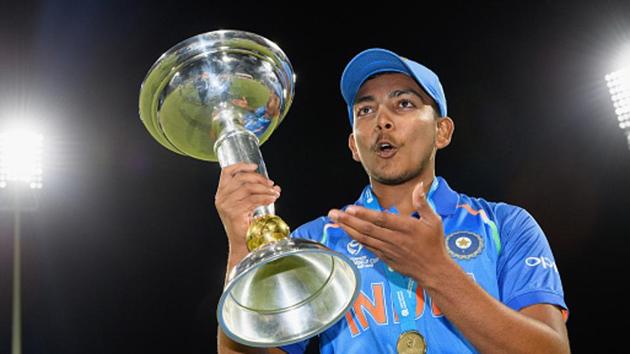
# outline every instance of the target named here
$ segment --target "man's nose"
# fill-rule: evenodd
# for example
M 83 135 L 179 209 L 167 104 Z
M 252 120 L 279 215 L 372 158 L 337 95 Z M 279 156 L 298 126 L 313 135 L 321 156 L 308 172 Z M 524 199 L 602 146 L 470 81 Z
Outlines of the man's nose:
M 377 128 L 380 130 L 390 130 L 394 128 L 393 120 L 390 112 L 385 108 L 381 110 L 380 110 L 378 114 L 377 121 Z

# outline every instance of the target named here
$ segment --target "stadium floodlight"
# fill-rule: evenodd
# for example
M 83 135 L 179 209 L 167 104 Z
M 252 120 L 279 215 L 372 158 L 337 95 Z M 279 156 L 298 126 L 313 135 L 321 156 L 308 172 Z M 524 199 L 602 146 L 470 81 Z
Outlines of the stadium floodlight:
M 614 107 L 615 113 L 618 119 L 619 127 L 623 130 L 626 135 L 629 149 L 630 147 L 630 61 L 630 42 L 624 46 L 620 46 L 615 59 L 611 64 L 614 71 L 606 75 L 605 77 Z
M 0 133 L 0 188 L 5 188 L 11 184 L 25 184 L 32 189 L 41 189 L 43 184 L 42 181 L 42 158 L 43 138 L 41 134 L 21 128 L 10 130 Z
M 629 67 L 611 73 L 605 76 L 611 97 L 619 123 L 619 127 L 624 131 L 628 140 L 628 146 L 630 149 L 630 67 Z
M 14 212 L 14 241 L 12 315 L 12 333 L 11 354 L 22 354 L 22 329 L 21 306 L 21 235 L 21 213 L 24 208 L 21 204 L 21 195 L 28 189 L 42 189 L 42 159 L 43 139 L 42 135 L 23 128 L 15 128 L 0 133 L 0 189 L 12 189 L 13 198 L 10 209 Z

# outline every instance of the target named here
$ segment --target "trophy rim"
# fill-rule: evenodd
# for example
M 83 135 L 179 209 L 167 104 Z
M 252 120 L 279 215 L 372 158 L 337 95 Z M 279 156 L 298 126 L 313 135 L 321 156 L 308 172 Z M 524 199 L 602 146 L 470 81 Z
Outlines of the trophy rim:
M 288 238 L 270 243 L 250 253 L 235 266 L 230 273 L 226 284 L 224 288 L 218 304 L 216 313 L 218 322 L 221 328 L 228 337 L 242 344 L 262 348 L 278 347 L 298 343 L 321 333 L 328 329 L 339 321 L 345 314 L 356 300 L 360 291 L 361 285 L 361 275 L 355 264 L 346 256 L 329 248 L 318 242 L 306 239 L 296 238 Z M 225 324 L 222 313 L 223 306 L 237 280 L 241 278 L 257 266 L 262 265 L 292 254 L 303 254 L 306 253 L 320 253 L 336 257 L 347 263 L 354 275 L 356 280 L 356 285 L 352 295 L 342 311 L 325 325 L 308 332 L 304 333 L 297 338 L 268 344 L 246 340 L 235 335 Z M 265 257 L 258 261 L 248 264 L 253 255 L 257 253 L 261 253 L 281 242 L 293 244 L 290 251 L 282 253 L 272 252 L 269 256 Z M 240 266 L 244 267 L 237 271 Z
M 283 65 L 276 65 L 283 74 L 286 84 L 285 105 L 284 109 L 268 131 L 258 138 L 260 147 L 271 135 L 284 120 L 294 100 L 295 95 L 296 75 L 292 65 L 286 54 L 275 42 L 259 34 L 247 31 L 232 29 L 219 29 L 201 33 L 187 38 L 177 43 L 162 53 L 159 57 L 150 67 L 141 83 L 139 93 L 139 115 L 142 122 L 153 138 L 166 148 L 179 154 L 197 159 L 217 162 L 218 158 L 215 151 L 206 158 L 191 155 L 181 150 L 164 134 L 159 126 L 160 122 L 157 107 L 162 90 L 167 86 L 174 74 L 173 73 L 187 61 L 181 62 L 174 61 L 173 65 L 167 66 L 168 73 L 159 73 L 159 69 L 168 58 L 175 58 L 178 51 L 189 46 L 199 43 L 207 42 L 208 44 L 218 42 L 218 39 L 204 38 L 231 35 L 235 35 L 231 38 L 255 39 L 254 42 L 266 46 L 270 51 L 269 57 L 276 64 L 280 63 Z M 150 92 L 147 88 L 147 82 L 156 76 L 156 88 Z

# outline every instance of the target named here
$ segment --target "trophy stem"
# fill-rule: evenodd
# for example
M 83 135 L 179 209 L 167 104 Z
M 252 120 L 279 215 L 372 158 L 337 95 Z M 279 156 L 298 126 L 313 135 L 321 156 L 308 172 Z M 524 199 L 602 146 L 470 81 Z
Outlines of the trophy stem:
M 215 151 L 219 162 L 222 168 L 241 162 L 253 163 L 258 166 L 256 171 L 263 176 L 268 177 L 267 171 L 259 146 L 259 141 L 255 134 L 243 128 L 241 124 L 235 123 L 238 122 L 237 115 L 231 110 L 224 110 L 219 113 L 217 120 L 222 121 L 223 129 L 214 146 Z M 273 203 L 265 206 L 260 206 L 255 209 L 253 214 L 254 218 L 266 215 L 275 215 L 275 208 Z
M 216 118 L 220 123 L 223 128 L 219 138 L 216 142 L 214 148 L 220 164 L 221 168 L 240 162 L 254 163 L 258 166 L 257 172 L 268 178 L 266 167 L 259 146 L 259 142 L 255 134 L 243 128 L 239 122 L 237 114 L 228 108 L 220 112 Z M 289 233 L 289 227 L 281 218 L 275 215 L 274 203 L 267 205 L 259 206 L 254 209 L 253 216 L 253 220 L 247 232 L 246 241 L 249 251 L 252 251 L 269 243 L 277 241 L 288 237 Z

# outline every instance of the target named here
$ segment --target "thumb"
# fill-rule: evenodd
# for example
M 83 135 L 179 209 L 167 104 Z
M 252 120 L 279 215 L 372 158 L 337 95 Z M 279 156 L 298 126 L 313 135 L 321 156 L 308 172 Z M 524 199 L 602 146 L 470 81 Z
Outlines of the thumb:
M 424 187 L 424 182 L 422 181 L 417 184 L 413 191 L 412 196 L 413 206 L 418 212 L 421 218 L 426 219 L 433 219 L 437 216 L 428 201 Z

